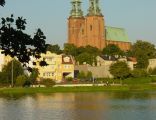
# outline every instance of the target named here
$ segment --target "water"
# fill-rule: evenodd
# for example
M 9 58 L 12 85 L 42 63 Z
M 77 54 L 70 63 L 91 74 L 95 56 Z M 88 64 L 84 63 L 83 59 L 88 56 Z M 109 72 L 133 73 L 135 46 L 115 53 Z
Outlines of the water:
M 1 95 L 0 98 L 0 120 L 156 120 L 156 92 L 101 92 L 99 93 L 60 93 L 50 94 L 44 95 L 46 94 L 26 95 Z

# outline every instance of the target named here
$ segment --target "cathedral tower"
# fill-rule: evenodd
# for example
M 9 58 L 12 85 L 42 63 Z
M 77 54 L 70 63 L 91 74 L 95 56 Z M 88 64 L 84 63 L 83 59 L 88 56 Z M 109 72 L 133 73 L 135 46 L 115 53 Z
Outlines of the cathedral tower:
M 101 12 L 101 10 L 99 6 L 99 0 L 89 0 L 89 6 L 88 13 L 86 17 L 86 41 L 88 44 L 88 45 L 96 47 L 100 49 L 103 49 L 105 46 L 105 25 L 104 18 Z
M 77 46 L 81 46 L 83 44 L 81 40 L 80 42 L 80 32 L 83 25 L 84 27 L 85 19 L 83 15 L 83 11 L 81 9 L 81 0 L 72 0 L 71 5 L 72 3 L 72 9 L 70 13 L 70 17 L 68 19 L 68 43 L 73 44 Z

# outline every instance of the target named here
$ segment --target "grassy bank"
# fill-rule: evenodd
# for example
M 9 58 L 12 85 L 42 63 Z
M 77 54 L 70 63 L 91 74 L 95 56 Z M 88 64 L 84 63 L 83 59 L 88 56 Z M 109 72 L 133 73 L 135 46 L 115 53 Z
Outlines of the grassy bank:
M 151 77 L 153 76 L 149 77 L 145 77 L 139 78 L 131 78 L 123 79 L 122 82 L 124 84 L 129 85 L 133 85 L 140 84 L 138 85 L 142 84 L 145 84 L 156 83 L 156 76 Z M 100 82 L 105 83 L 108 81 L 111 85 L 112 83 L 119 84 L 121 83 L 121 80 L 119 79 L 114 79 L 102 78 L 98 78 L 97 81 L 98 83 L 102 83 Z
M 146 77 L 144 78 L 130 78 L 123 80 L 122 79 L 122 84 L 124 85 L 117 86 L 113 86 L 113 82 L 115 84 L 119 84 L 121 83 L 121 80 L 109 79 L 100 79 L 95 82 L 100 83 L 107 83 L 105 82 L 109 81 L 110 86 L 101 86 L 83 87 L 60 87 L 42 88 L 9 88 L 0 88 L 0 94 L 28 94 L 45 93 L 55 93 L 76 92 L 96 92 L 113 91 L 139 91 L 152 90 L 156 90 L 156 84 L 153 83 L 156 83 L 156 77 Z
M 51 88 L 1 88 L 0 90 L 0 94 L 28 94 L 45 93 L 58 93 L 75 92 L 96 92 L 113 91 L 133 91 L 138 90 L 142 91 L 149 90 L 156 90 L 156 85 L 153 85 L 147 84 L 145 85 L 134 85 L 118 86 L 103 86 L 97 87 L 99 86 L 87 87 L 59 87 L 53 88 L 55 87 Z

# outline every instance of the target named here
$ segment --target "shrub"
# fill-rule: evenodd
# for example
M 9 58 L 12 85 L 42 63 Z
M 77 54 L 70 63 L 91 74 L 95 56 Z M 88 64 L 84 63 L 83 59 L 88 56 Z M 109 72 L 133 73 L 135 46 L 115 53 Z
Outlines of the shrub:
M 114 78 L 120 79 L 124 79 L 129 77 L 130 73 L 130 69 L 127 64 L 126 62 L 119 61 L 115 63 L 110 66 L 110 71 L 109 69 L 110 73 L 114 76 Z
M 30 80 L 26 80 L 23 86 L 24 87 L 30 87 L 31 83 L 32 84 Z
M 82 70 L 78 75 L 78 79 L 83 80 L 86 78 L 85 74 Z
M 57 83 L 53 80 L 48 78 L 46 79 L 44 79 L 40 82 L 41 84 L 46 86 L 47 87 L 51 87 L 55 85 Z
M 25 83 L 28 78 L 26 75 L 21 75 L 17 77 L 16 81 L 15 86 L 20 87 L 24 86 Z
M 88 71 L 86 75 L 86 79 L 88 80 L 92 80 L 92 75 L 93 77 L 92 72 Z
M 70 82 L 74 79 L 72 77 L 68 77 L 65 79 L 69 82 Z
M 156 75 L 156 68 L 151 69 L 149 70 L 149 74 L 154 75 Z
M 137 78 L 140 77 L 148 77 L 149 76 L 146 70 L 144 69 L 135 69 L 131 72 L 132 76 L 133 77 Z

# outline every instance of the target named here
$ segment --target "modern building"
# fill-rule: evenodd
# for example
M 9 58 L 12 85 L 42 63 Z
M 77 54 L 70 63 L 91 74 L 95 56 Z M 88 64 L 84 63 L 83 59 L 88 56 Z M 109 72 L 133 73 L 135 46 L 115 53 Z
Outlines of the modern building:
M 44 60 L 45 60 L 48 65 L 43 67 L 38 64 L 40 63 L 36 61 L 37 63 L 35 67 L 38 68 L 39 72 L 39 79 L 41 79 L 39 80 L 48 78 L 52 79 L 57 82 L 61 82 L 63 80 L 68 77 L 70 77 L 74 78 L 74 65 L 73 58 L 71 56 L 63 55 L 58 55 L 54 53 L 52 53 L 48 51 L 46 54 L 41 54 L 41 58 L 37 61 Z
M 107 26 L 106 27 L 105 22 L 104 15 L 103 15 L 99 6 L 99 0 L 89 0 L 89 7 L 88 12 L 86 16 L 83 15 L 83 12 L 81 8 L 81 0 L 72 0 L 71 5 L 72 3 L 72 9 L 70 13 L 70 15 L 68 19 L 68 43 L 73 44 L 78 47 L 82 46 L 86 46 L 88 45 L 102 49 L 105 47 L 110 44 L 114 44 L 118 46 L 123 50 L 126 51 L 130 49 L 131 47 L 131 43 L 128 38 L 128 36 L 124 28 L 119 28 Z

